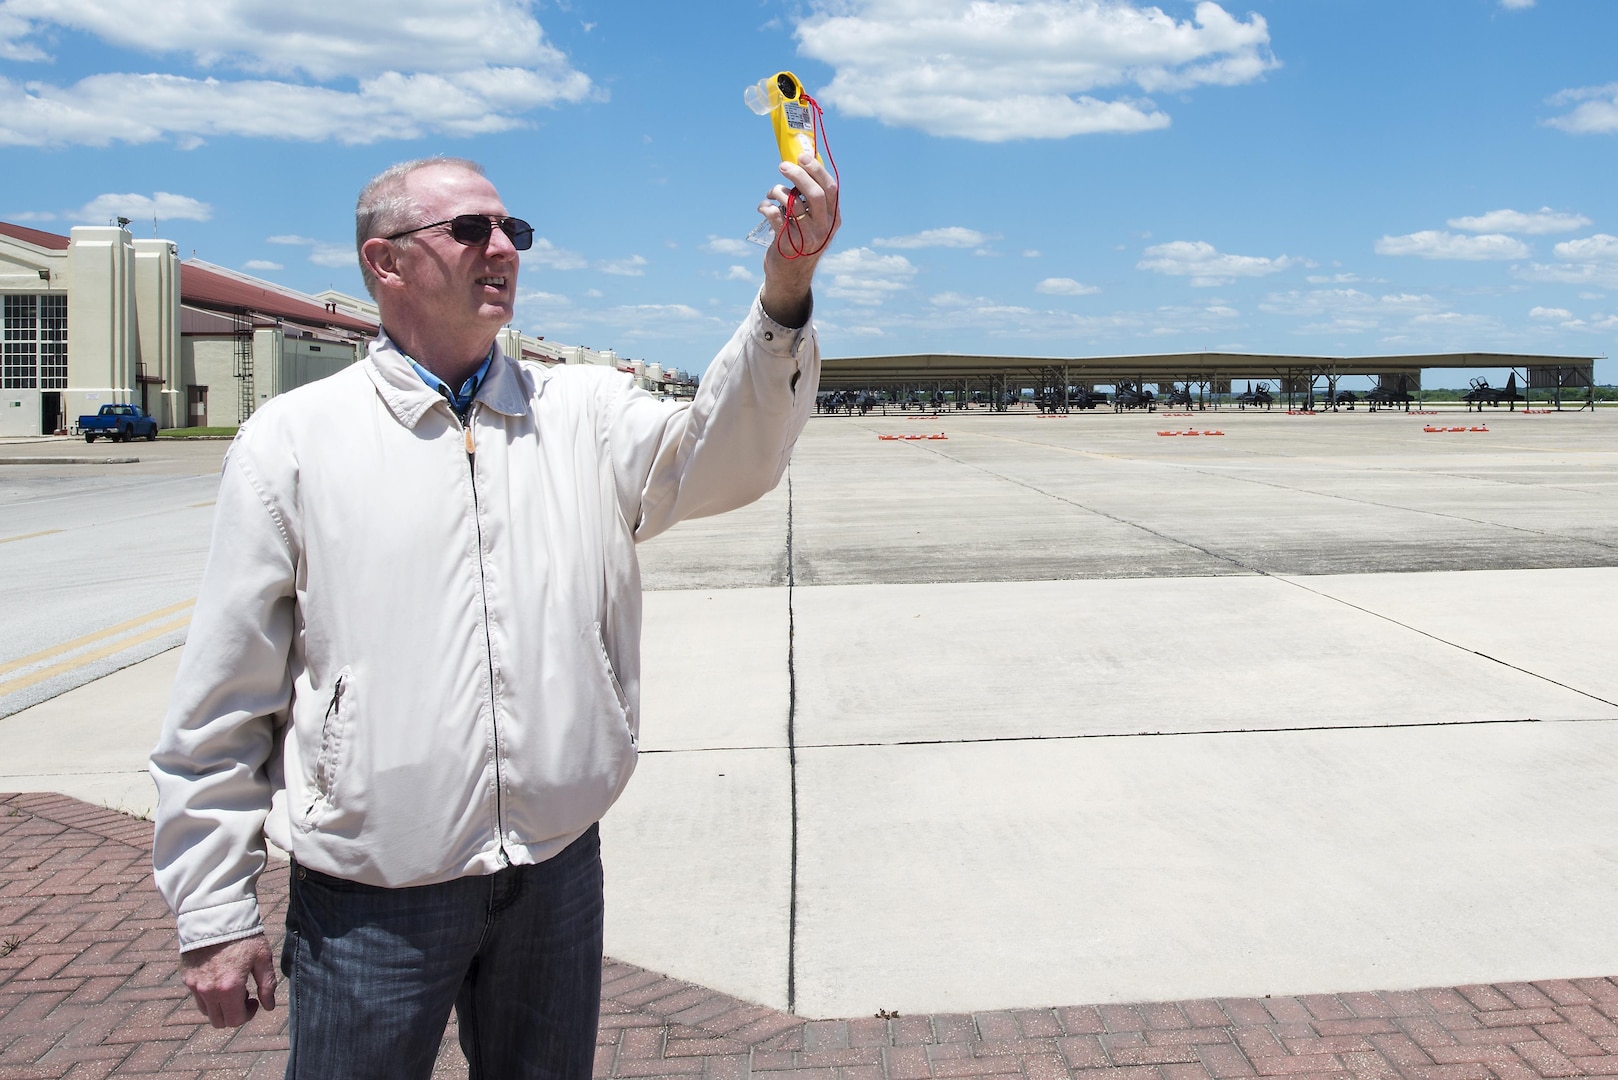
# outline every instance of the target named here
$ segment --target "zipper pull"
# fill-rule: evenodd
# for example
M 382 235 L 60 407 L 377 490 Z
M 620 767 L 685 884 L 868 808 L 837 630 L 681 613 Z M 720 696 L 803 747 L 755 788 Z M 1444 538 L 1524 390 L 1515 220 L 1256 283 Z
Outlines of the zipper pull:
M 468 456 L 473 456 L 475 452 L 475 448 L 472 430 L 470 424 L 471 423 L 463 424 L 463 430 L 465 450 Z

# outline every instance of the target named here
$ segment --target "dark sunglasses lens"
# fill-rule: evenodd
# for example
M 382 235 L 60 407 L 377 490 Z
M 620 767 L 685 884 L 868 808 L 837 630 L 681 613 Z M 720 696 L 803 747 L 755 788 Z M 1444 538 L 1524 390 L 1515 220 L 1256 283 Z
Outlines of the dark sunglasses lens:
M 508 217 L 501 221 L 500 226 L 511 241 L 516 250 L 525 251 L 531 248 L 533 240 L 533 229 L 531 225 L 522 219 Z
M 492 230 L 491 221 L 486 217 L 478 215 L 464 215 L 453 218 L 450 223 L 450 230 L 452 238 L 459 243 L 470 246 L 478 246 L 488 243 Z

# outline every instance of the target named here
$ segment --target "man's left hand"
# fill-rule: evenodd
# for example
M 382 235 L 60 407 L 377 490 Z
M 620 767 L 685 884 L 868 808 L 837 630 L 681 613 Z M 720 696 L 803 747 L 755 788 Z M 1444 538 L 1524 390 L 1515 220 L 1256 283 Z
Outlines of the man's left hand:
M 780 325 L 796 328 L 807 324 L 811 311 L 810 289 L 815 267 L 841 222 L 837 181 L 822 162 L 807 152 L 796 163 L 782 162 L 779 170 L 798 192 L 793 204 L 796 218 L 793 234 L 798 249 L 808 253 L 791 259 L 782 254 L 779 238 L 786 223 L 784 206 L 789 202 L 787 184 L 777 184 L 758 208 L 770 223 L 776 236 L 765 256 L 765 281 L 761 300 L 766 314 Z

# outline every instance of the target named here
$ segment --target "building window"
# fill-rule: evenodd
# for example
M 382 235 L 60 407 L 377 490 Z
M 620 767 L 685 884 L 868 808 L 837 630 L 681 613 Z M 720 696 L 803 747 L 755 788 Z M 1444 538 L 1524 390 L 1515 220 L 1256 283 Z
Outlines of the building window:
M 60 294 L 39 295 L 40 359 L 40 388 L 48 390 L 67 388 L 67 296 Z
M 6 295 L 3 304 L 3 340 L 0 345 L 0 389 L 37 388 L 37 356 L 38 334 L 37 303 L 35 295 Z
M 0 324 L 0 389 L 65 389 L 67 385 L 67 313 L 66 296 L 59 294 L 22 294 L 3 296 L 3 320 Z

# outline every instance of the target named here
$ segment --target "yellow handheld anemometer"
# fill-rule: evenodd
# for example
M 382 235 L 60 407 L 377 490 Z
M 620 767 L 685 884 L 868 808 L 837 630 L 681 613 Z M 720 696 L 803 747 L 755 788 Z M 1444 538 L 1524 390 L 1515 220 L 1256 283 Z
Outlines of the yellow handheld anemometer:
M 754 113 L 771 118 L 781 161 L 796 164 L 806 152 L 817 161 L 830 166 L 833 176 L 837 176 L 837 168 L 828 144 L 823 160 L 816 142 L 824 140 L 823 112 L 818 102 L 803 90 L 802 84 L 792 72 L 782 71 L 746 88 L 743 99 Z M 810 216 L 809 207 L 795 186 L 787 192 L 782 210 L 784 219 L 779 232 L 775 232 L 768 219 L 759 223 L 747 236 L 748 240 L 766 247 L 774 246 L 782 257 L 788 259 L 817 255 L 831 240 L 831 231 L 825 232 L 813 247 L 808 247 L 802 221 Z M 835 230 L 838 219 L 834 202 L 831 229 Z
M 756 115 L 770 115 L 782 161 L 795 162 L 807 151 L 819 159 L 812 101 L 803 91 L 802 85 L 792 72 L 782 71 L 746 89 L 744 96 L 747 105 Z

